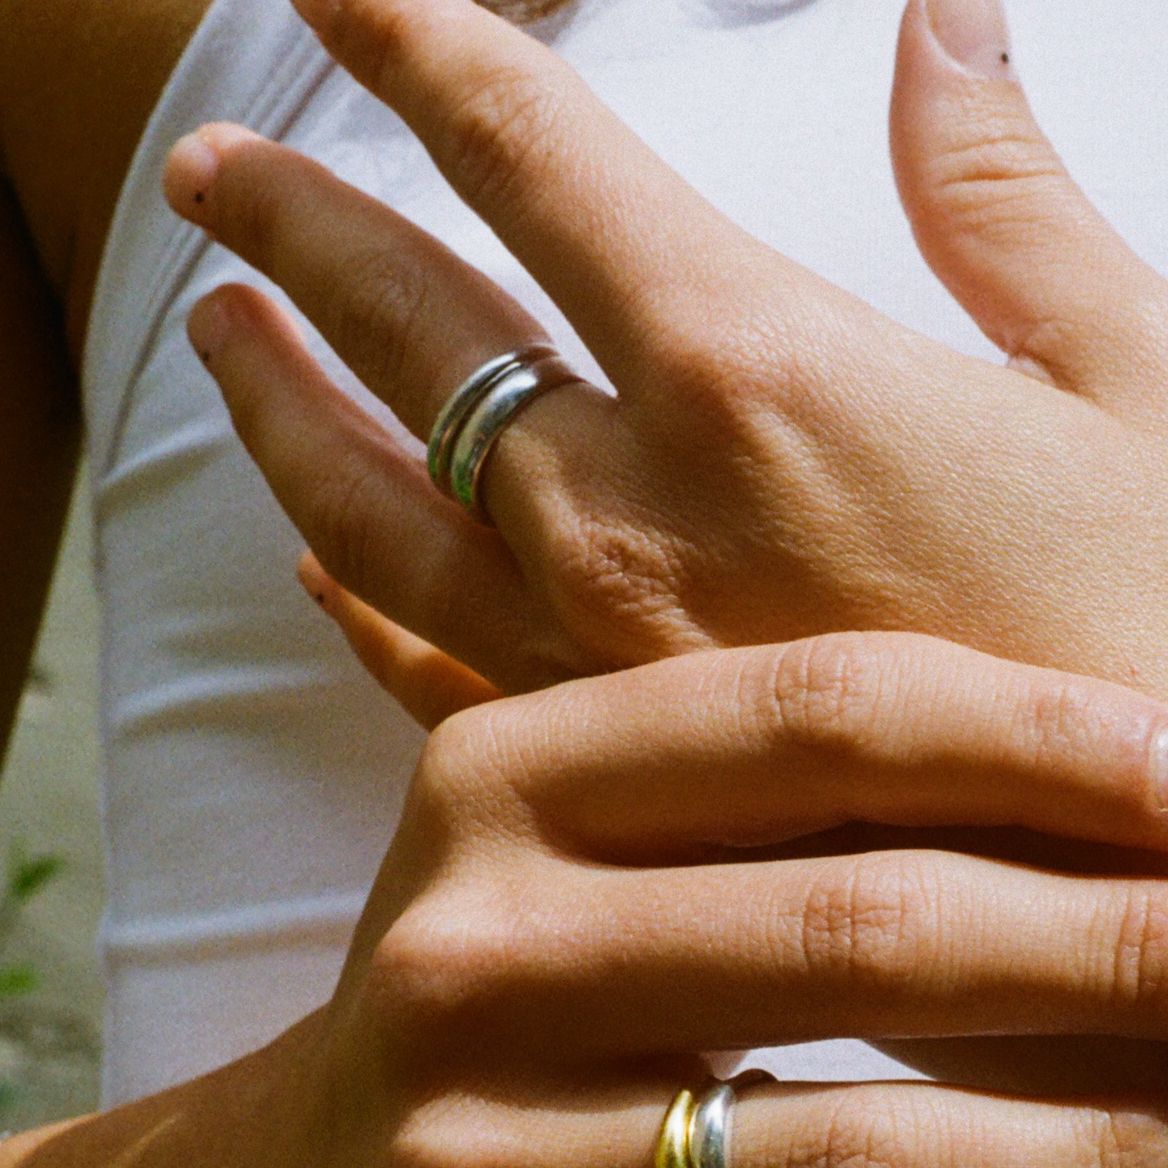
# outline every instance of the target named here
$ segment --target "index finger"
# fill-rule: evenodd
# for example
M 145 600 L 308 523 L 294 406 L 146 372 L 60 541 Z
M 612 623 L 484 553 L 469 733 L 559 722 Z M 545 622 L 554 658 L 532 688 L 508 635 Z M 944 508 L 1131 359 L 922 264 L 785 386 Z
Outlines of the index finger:
M 661 374 L 661 359 L 709 323 L 707 305 L 713 292 L 728 316 L 735 301 L 758 303 L 760 278 L 770 299 L 798 289 L 805 298 L 809 280 L 831 287 L 740 231 L 663 162 L 594 96 L 568 63 L 525 33 L 467 0 L 293 0 L 328 49 L 365 86 L 395 109 L 416 133 L 453 189 L 482 217 L 559 306 L 619 388 L 632 391 Z

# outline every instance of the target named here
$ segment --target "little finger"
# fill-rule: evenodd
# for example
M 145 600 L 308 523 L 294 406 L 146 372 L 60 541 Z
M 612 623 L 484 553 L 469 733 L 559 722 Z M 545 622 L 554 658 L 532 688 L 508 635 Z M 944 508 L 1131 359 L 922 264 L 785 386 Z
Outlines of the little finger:
M 388 619 L 330 578 L 311 552 L 306 552 L 298 565 L 298 576 L 306 590 L 338 625 L 353 651 L 370 674 L 424 729 L 431 730 L 453 714 L 501 696 L 500 691 L 464 665 Z

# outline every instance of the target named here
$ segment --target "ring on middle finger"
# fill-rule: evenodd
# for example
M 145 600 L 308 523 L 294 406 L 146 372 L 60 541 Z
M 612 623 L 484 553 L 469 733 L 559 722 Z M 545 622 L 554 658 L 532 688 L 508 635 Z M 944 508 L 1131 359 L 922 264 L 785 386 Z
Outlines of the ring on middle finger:
M 505 428 L 524 407 L 545 391 L 582 381 L 550 344 L 536 343 L 498 356 L 480 366 L 458 386 L 437 416 L 428 442 L 427 461 L 430 477 L 442 492 L 458 500 L 477 521 L 488 525 L 492 522 L 481 502 L 481 476 L 489 452 Z

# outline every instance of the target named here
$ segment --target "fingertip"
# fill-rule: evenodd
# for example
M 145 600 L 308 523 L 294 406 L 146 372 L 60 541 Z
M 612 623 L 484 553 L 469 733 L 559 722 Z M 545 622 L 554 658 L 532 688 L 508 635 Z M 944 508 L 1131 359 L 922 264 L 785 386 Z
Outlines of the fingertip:
M 950 67 L 983 77 L 1015 80 L 1008 26 L 1001 0 L 920 0 L 918 7 L 923 8 L 924 22 L 933 43 Z
M 340 0 L 292 0 L 293 6 L 304 21 L 313 29 L 319 29 L 325 26 L 335 19 L 341 8 Z
M 235 146 L 267 140 L 245 127 L 233 123 L 221 122 L 206 124 L 180 138 L 172 147 L 165 162 L 162 179 L 162 189 L 167 202 L 178 215 L 202 226 L 207 216 L 210 192 L 218 175 L 226 152 Z
M 188 317 L 187 326 L 188 339 L 205 367 L 211 368 L 221 348 L 230 326 L 226 305 L 222 296 L 211 293 L 195 303 Z
M 330 599 L 334 595 L 337 585 L 323 568 L 312 551 L 308 549 L 302 555 L 297 565 L 297 577 L 302 586 L 312 599 L 328 613 Z
M 170 150 L 163 170 L 162 189 L 167 202 L 178 215 L 196 222 L 220 163 L 220 155 L 197 130 L 179 139 Z

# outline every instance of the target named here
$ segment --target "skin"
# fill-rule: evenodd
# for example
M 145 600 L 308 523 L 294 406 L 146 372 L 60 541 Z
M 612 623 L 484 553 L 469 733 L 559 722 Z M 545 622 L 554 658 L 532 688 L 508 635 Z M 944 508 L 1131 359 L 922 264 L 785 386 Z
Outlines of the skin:
M 0 617 L 0 755 L 11 729 L 47 591 L 79 453 L 80 423 L 77 378 L 92 293 L 105 236 L 131 155 L 161 88 L 205 8 L 205 0 L 111 0 L 45 4 L 22 0 L 1 0 L 0 5 L 0 299 L 0 369 L 5 389 L 0 405 L 0 544 L 7 563 L 6 599 Z
M 1168 296 L 1162 279 L 1134 256 L 1083 199 L 1036 126 L 1002 53 L 980 54 L 978 68 L 947 59 L 918 1 L 905 14 L 893 111 L 893 155 L 903 199 L 923 251 L 943 280 L 1011 358 L 1012 371 L 959 357 L 901 329 L 731 228 L 597 105 L 570 72 L 533 42 L 455 2 L 418 9 L 379 0 L 355 0 L 318 16 L 325 45 L 410 123 L 456 190 L 485 218 L 571 319 L 623 394 L 619 403 L 578 388 L 543 397 L 508 429 L 490 463 L 485 499 L 498 529 L 483 530 L 435 495 L 417 466 L 327 384 L 284 314 L 248 288 L 223 288 L 194 312 L 191 337 L 223 389 L 243 439 L 322 561 L 372 605 L 329 585 L 311 560 L 305 573 L 373 671 L 409 702 L 419 674 L 451 673 L 446 706 L 424 680 L 422 716 L 490 695 L 668 654 L 836 626 L 914 627 L 1036 662 L 1089 670 L 1164 693 L 1163 534 L 1146 516 L 1161 514 L 1161 461 Z M 174 153 L 167 188 L 174 207 L 280 282 L 366 382 L 423 438 L 446 392 L 483 358 L 539 335 L 537 324 L 434 242 L 305 160 L 233 127 L 210 127 Z M 1036 1060 L 1050 1067 L 1068 1053 L 1056 1044 Z M 458 604 L 442 585 L 454 581 L 475 603 Z M 480 671 L 479 683 L 453 672 L 457 659 Z M 307 224 L 325 222 L 328 237 L 308 240 Z M 685 222 L 685 250 L 671 232 Z M 370 262 L 379 245 L 393 262 Z
M 509 693 L 693 650 L 856 628 L 906 629 L 951 638 L 994 654 L 1100 676 L 1168 695 L 1168 546 L 1163 385 L 1168 373 L 1168 284 L 1126 247 L 1078 191 L 1034 122 L 1020 87 L 1005 65 L 980 74 L 947 59 L 930 30 L 923 0 L 907 7 L 892 120 L 893 159 L 903 199 L 925 257 L 1015 367 L 966 358 L 901 326 L 750 238 L 704 201 L 601 106 L 558 58 L 512 27 L 446 3 L 414 10 L 383 0 L 353 1 L 322 35 L 328 47 L 412 126 L 451 183 L 555 299 L 620 391 L 617 401 L 579 383 L 540 397 L 502 435 L 486 466 L 484 500 L 496 527 L 482 528 L 434 490 L 417 462 L 331 386 L 285 314 L 252 288 L 227 286 L 203 301 L 191 316 L 192 339 L 222 388 L 240 435 L 327 571 L 379 611 Z M 207 127 L 174 154 L 167 181 L 171 206 L 281 284 L 353 370 L 423 439 L 449 389 L 483 360 L 540 335 L 539 323 L 430 237 L 309 161 L 233 126 Z
M 868 635 L 687 657 L 486 707 L 448 722 L 430 746 L 412 790 L 406 824 L 374 889 L 334 1002 L 264 1051 L 195 1083 L 108 1115 L 20 1138 L 0 1148 L 0 1164 L 224 1165 L 645 1164 L 669 1095 L 697 1069 L 681 1051 L 848 1033 L 882 1036 L 1032 1029 L 1162 1040 L 1163 885 L 1141 877 L 1058 876 L 931 850 L 802 856 L 776 851 L 788 837 L 861 818 L 899 828 L 1013 824 L 1130 848 L 1165 847 L 1159 755 L 1164 708 L 1130 691 L 984 657 L 928 638 Z M 983 1097 L 941 1087 L 752 1091 L 739 1116 L 742 1163 L 777 1164 L 865 1158 L 885 1164 L 1061 1164 L 1121 1157 L 1134 1164 L 1164 1157 L 1166 1134 L 1158 1097 L 1131 1093 L 1071 1102 Z M 63 304 L 66 338 L 84 287 L 85 231 L 78 229 L 75 249 L 29 215 L 46 282 Z M 691 784 L 681 804 L 663 781 L 630 785 L 629 775 L 651 780 L 669 745 L 679 751 L 667 777 Z M 556 668 L 585 673 L 596 666 L 575 648 L 550 654 Z M 952 677 L 963 679 L 950 701 L 880 701 L 881 695 L 936 695 Z M 497 304 L 498 336 L 481 329 L 474 343 L 490 348 L 520 318 Z M 1046 899 L 1059 937 L 1033 932 L 1033 905 Z M 679 696 L 696 693 L 711 717 L 694 721 Z M 795 776 L 803 804 L 793 819 L 789 787 L 774 775 Z M 710 775 L 734 776 L 729 807 Z M 602 814 L 582 795 L 611 789 Z M 642 741 L 647 711 L 664 741 Z M 546 669 L 508 687 L 528 688 L 555 673 Z M 935 933 L 933 888 L 949 933 Z M 451 938 L 450 922 L 476 922 L 470 932 Z M 1086 951 L 1100 958 L 1085 971 L 1073 957 Z M 725 813 L 716 840 L 707 835 L 715 812 Z M 613 838 L 612 826 L 655 825 Z M 1006 939 L 987 955 L 984 937 Z
M 1165 1038 L 1164 886 L 1142 878 L 1097 880 L 930 849 L 785 854 L 779 842 L 816 824 L 863 818 L 921 828 L 1010 820 L 1073 836 L 1094 820 L 1113 843 L 1168 845 L 1161 779 L 1147 748 L 1168 726 L 1168 709 L 1132 691 L 1085 678 L 1076 683 L 1080 715 L 1052 731 L 1046 711 L 1067 693 L 1067 675 L 999 661 L 932 639 L 900 634 L 843 634 L 794 644 L 696 654 L 479 707 L 448 720 L 431 739 L 411 787 L 406 815 L 369 899 L 333 1002 L 271 1047 L 200 1081 L 115 1112 L 0 1146 L 0 1165 L 42 1168 L 88 1164 L 402 1168 L 418 1164 L 554 1168 L 647 1168 L 662 1115 L 678 1085 L 705 1078 L 689 1051 L 843 1034 L 964 1034 L 992 1027 Z M 935 1085 L 757 1085 L 746 1089 L 736 1120 L 735 1163 L 770 1168 L 836 1162 L 902 1168 L 1054 1168 L 1072 1164 L 1154 1165 L 1168 1153 L 1168 1121 L 1161 1095 L 1117 1080 L 1104 1092 L 1029 1097 Z M 945 696 L 930 704 L 913 700 L 922 687 Z M 680 703 L 677 695 L 698 692 L 700 708 Z

